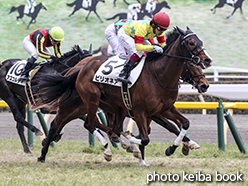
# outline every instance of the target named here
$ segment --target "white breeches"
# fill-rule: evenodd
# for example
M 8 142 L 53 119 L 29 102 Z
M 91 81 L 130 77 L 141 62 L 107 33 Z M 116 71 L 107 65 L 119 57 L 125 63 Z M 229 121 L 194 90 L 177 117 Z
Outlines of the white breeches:
M 125 29 L 124 31 L 124 27 L 123 27 L 119 30 L 118 34 L 118 38 L 120 43 L 123 47 L 124 51 L 121 52 L 123 53 L 127 53 L 129 59 L 131 56 L 131 55 L 135 53 L 140 57 L 143 55 L 143 51 L 137 51 L 135 46 L 135 42 L 133 38 L 126 34 Z M 144 40 L 143 43 L 145 45 L 150 45 L 150 42 L 146 40 Z
M 32 56 L 36 59 L 37 59 L 39 58 L 36 47 L 35 46 L 30 39 L 29 35 L 25 37 L 23 41 L 23 46 L 26 51 Z M 45 52 L 49 54 L 51 54 L 51 53 L 46 46 L 44 49 L 44 53 Z
M 111 52 L 114 53 L 116 55 L 121 56 L 119 57 L 126 59 L 124 58 L 128 58 L 126 54 L 125 53 L 125 52 L 123 54 L 124 49 L 122 45 L 120 44 L 117 36 L 115 26 L 114 28 L 114 23 L 111 24 L 106 28 L 105 32 L 105 36 L 109 43 L 109 44 L 111 47 L 113 51 Z

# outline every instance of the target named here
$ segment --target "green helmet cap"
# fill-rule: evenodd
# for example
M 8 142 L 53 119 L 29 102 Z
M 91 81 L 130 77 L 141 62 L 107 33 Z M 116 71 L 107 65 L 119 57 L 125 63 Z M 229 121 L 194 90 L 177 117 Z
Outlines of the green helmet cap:
M 64 32 L 62 28 L 58 26 L 53 27 L 52 29 L 50 29 L 49 33 L 52 38 L 57 41 L 63 41 L 64 37 Z

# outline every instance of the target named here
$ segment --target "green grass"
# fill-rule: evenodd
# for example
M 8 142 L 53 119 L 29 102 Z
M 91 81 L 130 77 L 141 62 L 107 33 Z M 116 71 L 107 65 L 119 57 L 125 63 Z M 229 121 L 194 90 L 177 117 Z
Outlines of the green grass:
M 30 26 L 30 30 L 25 30 L 30 17 L 24 17 L 26 23 L 17 25 L 16 20 L 17 12 L 8 15 L 11 6 L 21 4 L 18 0 L 7 1 L 3 0 L 0 3 L 0 28 L 1 40 L 0 44 L 1 56 L 0 61 L 10 58 L 28 58 L 28 55 L 22 46 L 22 41 L 25 36 L 35 29 L 44 28 L 50 28 L 55 25 L 61 26 L 65 31 L 65 39 L 62 48 L 63 53 L 69 51 L 73 45 L 78 44 L 86 50 L 92 42 L 94 50 L 101 45 L 107 43 L 104 34 L 105 28 L 114 21 L 105 21 L 105 19 L 119 12 L 128 12 L 127 7 L 122 0 L 117 0 L 117 7 L 113 7 L 113 0 L 107 0 L 105 4 L 100 2 L 97 7 L 97 11 L 104 21 L 103 23 L 100 23 L 97 17 L 92 12 L 89 18 L 89 22 L 84 21 L 88 11 L 81 9 L 69 18 L 68 16 L 74 8 L 66 6 L 66 3 L 74 1 L 63 0 L 44 1 L 49 9 L 48 11 L 42 10 L 38 16 L 36 24 Z M 239 10 L 228 20 L 224 18 L 232 13 L 233 8 L 226 5 L 222 8 L 217 10 L 215 15 L 210 10 L 218 2 L 217 1 L 173 0 L 168 0 L 171 9 L 162 9 L 170 15 L 171 21 L 170 31 L 174 26 L 178 26 L 184 29 L 188 26 L 195 32 L 204 43 L 205 48 L 214 60 L 213 65 L 218 66 L 222 66 L 244 68 L 248 69 L 248 64 L 247 60 L 248 56 L 247 49 L 247 28 L 248 24 L 247 20 L 243 20 L 240 14 Z M 244 16 L 248 15 L 248 5 L 245 0 L 243 7 Z M 129 2 L 136 2 L 133 0 L 129 0 Z
M 236 145 L 226 145 L 226 153 L 218 150 L 217 144 L 201 144 L 201 148 L 197 150 L 191 151 L 189 156 L 184 157 L 178 148 L 174 155 L 167 157 L 164 155 L 164 151 L 170 144 L 150 143 L 146 149 L 146 162 L 151 165 L 148 167 L 139 167 L 137 159 L 133 157 L 131 153 L 126 153 L 122 148 L 118 150 L 111 147 L 114 159 L 110 162 L 106 162 L 103 157 L 103 149 L 97 141 L 94 148 L 90 148 L 88 142 L 64 140 L 56 144 L 56 148 L 50 148 L 45 164 L 35 162 L 40 155 L 41 146 L 40 141 L 35 140 L 32 150 L 32 154 L 25 154 L 21 149 L 21 145 L 19 139 L 0 139 L 0 185 L 13 185 L 17 186 L 22 185 L 38 185 L 42 186 L 53 185 L 65 186 L 74 185 L 90 185 L 88 186 L 103 185 L 109 186 L 116 185 L 127 186 L 136 185 L 146 185 L 147 174 L 151 174 L 155 171 L 159 174 L 166 174 L 170 173 L 182 176 L 184 170 L 187 174 L 194 174 L 198 171 L 204 174 L 210 174 L 214 176 L 216 171 L 223 174 L 236 174 L 237 171 L 244 175 L 245 183 L 221 183 L 225 185 L 248 185 L 247 175 L 248 171 L 247 165 L 248 161 L 248 156 L 240 153 Z M 178 183 L 165 182 L 166 185 L 192 185 L 191 182 L 180 182 Z M 215 181 L 208 183 L 204 183 L 200 185 L 216 185 Z M 151 185 L 161 185 L 161 182 L 156 182 Z M 196 186 L 201 182 L 195 182 Z

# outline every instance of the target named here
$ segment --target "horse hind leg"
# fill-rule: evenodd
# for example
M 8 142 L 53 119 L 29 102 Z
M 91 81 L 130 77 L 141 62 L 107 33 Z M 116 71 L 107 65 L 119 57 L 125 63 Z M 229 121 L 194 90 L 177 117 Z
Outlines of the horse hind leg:
M 52 141 L 55 135 L 53 135 L 57 133 L 56 132 L 54 125 L 54 119 L 51 124 L 51 126 L 47 137 L 43 140 L 42 144 L 43 146 L 41 152 L 41 156 L 36 160 L 39 162 L 40 162 L 44 163 L 45 161 L 46 155 L 48 151 L 50 144 Z
M 23 148 L 24 152 L 27 153 L 31 153 L 31 152 L 28 146 L 24 133 L 24 127 L 25 126 L 21 125 L 18 121 L 16 127 L 17 128 L 18 134 L 20 138 Z

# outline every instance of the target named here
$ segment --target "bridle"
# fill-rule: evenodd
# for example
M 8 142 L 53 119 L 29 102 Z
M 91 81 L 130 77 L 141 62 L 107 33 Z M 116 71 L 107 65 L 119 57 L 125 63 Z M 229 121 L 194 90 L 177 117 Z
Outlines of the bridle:
M 187 47 L 186 42 L 188 40 L 185 40 L 191 36 L 194 36 L 198 38 L 196 34 L 192 32 L 193 33 L 186 34 L 188 35 L 182 36 L 181 33 L 179 37 L 180 47 L 181 45 L 180 49 L 182 53 L 182 56 L 178 56 L 170 55 L 166 53 L 162 53 L 162 55 L 169 57 L 184 59 L 186 61 L 191 61 L 199 65 L 204 69 L 206 68 L 204 64 L 198 56 L 201 52 L 205 50 L 206 49 L 199 44 L 198 44 L 191 50 Z M 194 54 L 194 51 L 201 46 L 201 50 Z
M 197 65 L 194 63 L 195 64 L 187 63 L 185 62 L 184 64 L 185 72 L 187 76 L 188 77 L 180 77 L 180 79 L 184 82 L 186 82 L 190 84 L 194 87 L 197 88 L 199 84 L 201 79 L 206 76 L 203 74 L 196 75 L 192 75 L 191 71 L 189 70 L 188 65 L 190 66 Z M 196 76 L 197 77 L 199 77 L 197 81 L 195 81 Z
M 197 65 L 199 65 L 205 67 L 205 66 L 201 60 L 198 56 L 205 48 L 202 47 L 201 44 L 197 43 L 195 47 L 191 50 L 188 47 L 186 43 L 187 39 L 192 36 L 194 36 L 198 38 L 196 34 L 192 32 L 184 36 L 183 37 L 180 33 L 179 38 L 180 48 L 182 55 L 183 56 L 180 56 L 170 55 L 166 53 L 162 53 L 162 55 L 175 58 L 184 59 L 185 69 L 186 67 L 186 72 L 188 72 L 188 78 L 190 79 L 185 79 L 185 81 L 191 84 L 195 87 L 198 86 L 200 79 L 204 76 L 206 75 L 198 75 L 202 77 L 196 82 L 194 80 L 194 78 L 198 76 L 193 76 L 191 72 L 189 70 L 187 66 L 187 64 L 191 65 L 190 62 L 192 62 Z M 166 90 L 171 91 L 178 91 L 178 88 L 176 89 L 165 88 L 159 79 L 155 69 L 155 60 L 153 60 L 153 70 L 156 78 L 161 87 Z M 201 46 L 201 50 L 194 54 L 194 51 Z

